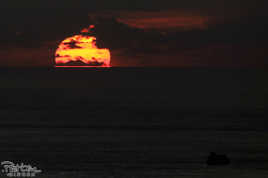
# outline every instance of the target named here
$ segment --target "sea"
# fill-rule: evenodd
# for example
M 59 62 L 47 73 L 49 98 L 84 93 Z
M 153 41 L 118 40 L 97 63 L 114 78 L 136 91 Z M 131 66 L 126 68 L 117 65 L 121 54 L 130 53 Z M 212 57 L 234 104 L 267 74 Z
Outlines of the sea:
M 40 170 L 34 177 L 53 178 L 80 178 L 84 177 L 121 178 L 224 178 L 268 178 L 268 129 L 267 112 L 268 86 L 266 80 L 268 72 L 258 69 L 217 69 L 139 68 L 75 69 L 33 68 L 4 68 L 0 72 L 0 162 L 9 161 L 13 164 L 13 168 L 21 168 L 20 165 L 27 165 Z M 211 152 L 225 155 L 231 160 L 229 165 L 207 165 L 206 160 Z M 0 177 L 9 177 L 2 163 L 0 170 Z M 23 168 L 16 171 L 23 172 Z M 23 177 L 22 174 L 16 177 Z

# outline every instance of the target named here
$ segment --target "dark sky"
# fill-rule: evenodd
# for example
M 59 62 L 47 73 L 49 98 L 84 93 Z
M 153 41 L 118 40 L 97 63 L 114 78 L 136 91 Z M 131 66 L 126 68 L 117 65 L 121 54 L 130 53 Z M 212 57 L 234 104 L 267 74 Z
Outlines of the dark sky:
M 61 1 L 57 0 L 29 0 L 25 1 L 17 0 L 13 0 L 11 1 L 7 1 L 1 2 L 1 7 L 7 7 L 30 8 L 38 8 L 36 7 L 43 8 L 47 7 L 50 8 L 86 8 L 94 10 L 115 9 L 128 9 L 126 10 L 135 9 L 159 9 L 172 8 L 191 9 L 206 10 L 210 9 L 211 10 L 216 9 L 217 11 L 235 9 L 238 11 L 241 9 L 255 10 L 260 8 L 264 8 L 267 4 L 265 0 L 254 0 L 256 1 L 248 0 L 205 0 L 201 1 L 191 0 L 167 0 L 163 1 L 159 0 L 137 0 L 133 1 L 119 0 L 68 0 Z
M 78 33 L 83 28 L 91 24 L 96 24 L 95 35 L 98 39 L 97 45 L 111 49 L 113 66 L 176 66 L 183 67 L 188 66 L 253 67 L 266 66 L 267 34 L 268 25 L 267 20 L 267 3 L 262 0 L 252 1 L 246 0 L 205 0 L 201 1 L 191 0 L 168 0 L 162 1 L 142 0 L 130 1 L 116 0 L 112 1 L 108 0 L 89 1 L 83 0 L 67 0 L 63 1 L 47 0 L 30 0 L 24 1 L 16 0 L 1 2 L 1 8 L 0 15 L 1 19 L 0 66 L 51 66 L 53 62 L 53 56 L 59 42 L 65 38 Z

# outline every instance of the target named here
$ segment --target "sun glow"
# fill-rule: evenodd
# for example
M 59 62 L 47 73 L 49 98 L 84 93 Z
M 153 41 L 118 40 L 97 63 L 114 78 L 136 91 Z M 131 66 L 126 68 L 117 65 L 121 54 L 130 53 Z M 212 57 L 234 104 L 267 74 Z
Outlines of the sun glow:
M 73 66 L 77 67 L 78 66 L 99 67 L 110 67 L 110 62 L 111 58 L 109 49 L 99 49 L 96 45 L 96 37 L 92 36 L 89 35 L 90 31 L 95 26 L 91 25 L 88 29 L 83 29 L 81 32 L 82 34 L 67 38 L 61 42 L 56 51 L 55 56 L 56 67 Z

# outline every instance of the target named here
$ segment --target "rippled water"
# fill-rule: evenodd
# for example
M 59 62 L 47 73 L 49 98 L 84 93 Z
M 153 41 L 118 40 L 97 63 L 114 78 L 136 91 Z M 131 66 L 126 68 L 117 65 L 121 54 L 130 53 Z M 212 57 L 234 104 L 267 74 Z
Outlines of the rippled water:
M 0 141 L 0 146 L 1 161 L 8 160 L 15 162 L 22 162 L 36 166 L 44 171 L 39 176 L 41 177 L 162 177 L 204 177 L 209 178 L 220 177 L 264 177 L 268 175 L 268 164 L 267 143 L 268 133 L 263 127 L 266 118 L 233 118 L 217 117 L 189 117 L 175 116 L 178 118 L 155 118 L 149 121 L 145 118 L 133 118 L 127 121 L 123 116 L 113 120 L 103 117 L 99 117 L 85 116 L 77 118 L 72 117 L 73 111 L 15 111 L 2 110 L 1 117 L 7 119 L 1 120 Z M 206 166 L 205 161 L 210 151 L 227 154 L 233 164 L 222 167 Z M 48 117 L 53 113 L 53 117 Z
M 268 143 L 267 114 L 264 110 L 267 106 L 268 86 L 266 80 L 267 72 L 230 70 L 148 69 L 144 68 L 138 69 L 134 68 L 116 69 L 112 68 L 108 70 L 56 70 L 52 69 L 12 70 L 1 70 L 0 84 L 0 161 L 10 160 L 17 164 L 21 162 L 35 166 L 43 171 L 38 177 L 68 178 L 95 177 L 111 178 L 115 177 L 152 178 L 162 177 L 169 178 L 189 177 L 212 178 L 265 178 L 268 174 Z M 205 162 L 208 155 L 211 151 L 221 154 L 227 154 L 231 161 L 230 165 L 222 167 L 206 166 Z M 6 177 L 2 172 L 1 177 Z

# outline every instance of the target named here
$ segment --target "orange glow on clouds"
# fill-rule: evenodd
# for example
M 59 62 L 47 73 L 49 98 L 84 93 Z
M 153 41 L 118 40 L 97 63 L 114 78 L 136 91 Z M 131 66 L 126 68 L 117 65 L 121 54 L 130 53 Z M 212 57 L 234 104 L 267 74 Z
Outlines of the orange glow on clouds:
M 175 9 L 173 10 L 149 11 L 110 11 L 93 14 L 91 12 L 89 16 L 93 19 L 100 17 L 107 18 L 114 17 L 117 21 L 128 25 L 134 28 L 147 29 L 152 29 L 161 31 L 165 32 L 170 31 L 185 31 L 197 29 L 198 30 L 206 30 L 211 22 L 211 17 L 206 14 L 202 13 L 198 11 L 184 11 L 180 9 Z
M 101 67 L 110 67 L 110 51 L 107 49 L 99 49 L 96 45 L 96 38 L 92 36 L 87 36 L 89 35 L 84 33 L 89 33 L 91 28 L 95 28 L 92 24 L 88 29 L 84 29 L 81 31 L 82 35 L 76 35 L 72 37 L 67 38 L 61 42 L 56 51 L 55 56 L 55 61 L 57 66 L 64 66 L 64 65 L 68 66 L 68 63 L 73 62 L 79 62 L 92 67 L 94 66 Z
M 130 19 L 132 18 L 127 19 L 121 18 L 118 19 L 119 21 L 129 25 L 130 26 L 137 28 L 146 29 L 175 29 L 182 30 L 201 29 L 206 29 L 207 27 L 207 19 L 203 17 L 193 16 L 189 16 L 191 17 L 150 17 L 136 18 Z
M 90 25 L 89 28 L 85 28 L 81 30 L 81 33 L 90 33 L 90 30 L 96 27 L 94 26 L 96 25 Z

